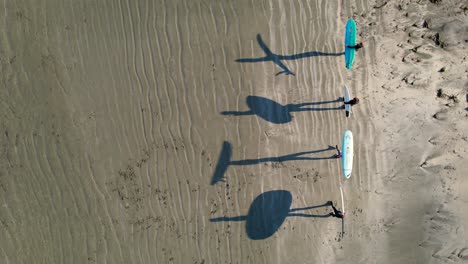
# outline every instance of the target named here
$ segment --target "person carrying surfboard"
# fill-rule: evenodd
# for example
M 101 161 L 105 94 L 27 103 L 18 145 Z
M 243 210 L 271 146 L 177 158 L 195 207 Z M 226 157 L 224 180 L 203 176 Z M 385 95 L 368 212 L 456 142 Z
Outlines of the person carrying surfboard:
M 353 49 L 357 51 L 361 48 L 365 46 L 364 45 L 363 42 L 360 42 L 353 46 L 346 46 L 349 48 Z
M 359 99 L 356 97 L 352 98 L 354 99 L 348 101 L 347 103 L 345 100 L 344 104 L 354 105 L 359 103 Z
M 329 203 L 331 206 L 334 212 L 329 214 L 331 215 L 331 216 L 343 219 L 345 215 L 334 206 L 332 201 L 329 201 Z

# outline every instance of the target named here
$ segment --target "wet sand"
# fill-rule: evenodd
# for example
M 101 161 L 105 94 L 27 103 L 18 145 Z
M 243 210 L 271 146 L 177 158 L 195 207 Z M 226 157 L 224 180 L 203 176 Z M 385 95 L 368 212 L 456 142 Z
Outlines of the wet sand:
M 468 85 L 466 78 L 467 4 L 461 0 L 436 3 L 412 1 L 388 2 L 333 2 L 243 1 L 221 3 L 216 1 L 72 1 L 50 1 L 2 1 L 0 44 L 2 129 L 0 163 L 0 226 L 2 263 L 391 263 L 464 263 L 468 258 L 467 229 L 468 214 L 462 210 L 468 202 L 466 173 Z M 359 37 L 366 47 L 358 52 L 352 72 L 344 69 L 343 43 L 344 27 L 349 16 L 357 21 Z M 352 130 L 355 144 L 354 168 L 351 178 L 345 181 L 333 146 L 340 145 L 343 133 Z M 344 83 L 362 100 L 348 120 L 340 106 Z M 343 188 L 346 218 L 343 235 L 341 220 L 330 216 L 330 199 L 341 209 L 340 184 Z

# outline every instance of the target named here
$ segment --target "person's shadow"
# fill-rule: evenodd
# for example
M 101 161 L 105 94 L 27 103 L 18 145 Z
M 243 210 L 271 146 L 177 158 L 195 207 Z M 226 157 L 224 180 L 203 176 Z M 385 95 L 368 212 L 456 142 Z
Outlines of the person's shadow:
M 314 102 L 309 102 L 297 104 L 292 104 L 282 105 L 270 99 L 258 96 L 248 96 L 246 99 L 247 106 L 250 108 L 250 111 L 224 111 L 220 113 L 223 115 L 239 116 L 246 115 L 256 115 L 267 121 L 277 124 L 282 124 L 287 123 L 292 121 L 292 117 L 291 112 L 312 111 L 323 111 L 344 110 L 343 98 L 341 97 L 334 100 Z M 341 105 L 336 107 L 312 107 L 314 106 L 333 103 L 339 103 L 340 101 Z
M 281 226 L 287 217 L 302 217 L 327 218 L 333 216 L 329 213 L 325 214 L 315 214 L 295 213 L 295 212 L 317 208 L 330 206 L 329 202 L 319 205 L 307 207 L 291 209 L 292 200 L 292 196 L 290 192 L 285 190 L 275 190 L 262 193 L 253 201 L 247 215 L 231 217 L 226 217 L 211 218 L 209 222 L 229 222 L 246 221 L 246 233 L 250 239 L 255 240 L 265 239 L 273 235 Z
M 282 60 L 295 60 L 309 57 L 320 56 L 341 56 L 345 54 L 344 52 L 338 53 L 329 53 L 317 51 L 313 51 L 301 53 L 290 55 L 282 55 L 274 54 L 268 47 L 262 39 L 260 34 L 257 34 L 257 39 L 258 43 L 264 52 L 265 52 L 266 56 L 257 58 L 241 58 L 236 60 L 236 62 L 245 63 L 263 62 L 267 61 L 271 61 L 278 65 L 282 70 L 275 75 L 283 74 L 290 75 L 296 75 L 292 71 L 287 68 L 285 64 L 282 63 Z
M 300 152 L 282 156 L 261 158 L 257 159 L 249 159 L 233 161 L 231 160 L 232 154 L 232 147 L 230 143 L 225 141 L 223 144 L 221 152 L 213 175 L 211 179 L 211 185 L 214 185 L 219 182 L 223 180 L 224 175 L 230 165 L 239 165 L 243 166 L 250 165 L 255 165 L 268 162 L 281 162 L 297 160 L 320 160 L 333 159 L 338 158 L 336 154 L 326 157 L 308 157 L 304 155 L 306 155 L 329 151 L 337 148 L 330 146 L 324 149 L 310 151 Z

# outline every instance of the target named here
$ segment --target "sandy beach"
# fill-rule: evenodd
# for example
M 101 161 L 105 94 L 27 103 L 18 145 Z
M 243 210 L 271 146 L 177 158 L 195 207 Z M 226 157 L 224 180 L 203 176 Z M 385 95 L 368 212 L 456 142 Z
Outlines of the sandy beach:
M 459 0 L 341 1 L 251 1 L 177 0 L 59 1 L 0 1 L 1 130 L 0 135 L 0 263 L 405 263 L 468 263 L 468 158 L 468 2 Z M 366 45 L 357 52 L 353 70 L 345 69 L 344 48 L 345 24 L 350 17 L 356 21 L 359 40 Z M 353 175 L 345 180 L 335 146 L 340 146 L 346 129 L 354 135 Z M 342 100 L 345 83 L 360 101 L 346 119 Z M 345 221 L 331 216 L 330 200 L 345 213 Z

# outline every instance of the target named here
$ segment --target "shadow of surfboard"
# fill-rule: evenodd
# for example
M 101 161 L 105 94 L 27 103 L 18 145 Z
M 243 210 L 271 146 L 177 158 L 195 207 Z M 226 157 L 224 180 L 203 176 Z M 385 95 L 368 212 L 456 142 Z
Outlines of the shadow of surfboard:
M 323 218 L 328 218 L 332 216 L 329 213 L 321 215 L 321 214 L 314 215 L 316 214 L 294 213 L 296 212 L 329 206 L 329 202 L 319 205 L 307 207 L 291 209 L 292 201 L 292 196 L 290 192 L 285 190 L 275 190 L 271 191 L 265 192 L 255 198 L 250 207 L 247 215 L 231 217 L 220 217 L 210 219 L 210 222 L 233 222 L 246 221 L 246 232 L 249 238 L 253 240 L 261 240 L 272 236 L 281 226 L 287 217 L 300 217 Z

